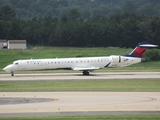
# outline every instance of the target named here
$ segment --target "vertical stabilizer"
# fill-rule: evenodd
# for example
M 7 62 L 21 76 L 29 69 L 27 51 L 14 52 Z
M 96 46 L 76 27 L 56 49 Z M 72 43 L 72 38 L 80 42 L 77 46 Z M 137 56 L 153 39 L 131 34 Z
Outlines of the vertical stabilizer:
M 150 44 L 146 42 L 141 42 L 143 43 L 139 43 L 134 50 L 130 53 L 124 56 L 131 57 L 143 57 L 145 52 L 147 49 L 148 48 L 158 47 L 158 45 L 156 45 Z

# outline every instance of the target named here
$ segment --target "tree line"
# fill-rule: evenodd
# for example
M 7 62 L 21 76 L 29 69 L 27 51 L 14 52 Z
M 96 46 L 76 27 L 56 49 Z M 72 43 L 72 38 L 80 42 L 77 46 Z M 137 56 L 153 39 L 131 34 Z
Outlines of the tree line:
M 103 15 L 108 16 L 119 13 L 126 12 L 126 11 L 130 12 L 134 12 L 138 14 L 143 14 L 149 16 L 160 16 L 160 0 L 0 0 L 0 7 L 4 6 L 5 5 L 10 5 L 16 12 L 16 17 L 21 18 L 28 18 L 30 19 L 34 17 L 40 17 L 44 18 L 46 16 L 56 17 L 60 18 L 64 15 L 69 13 L 68 12 L 73 8 L 75 8 L 79 9 L 83 19 L 87 19 L 92 18 L 98 15 Z
M 4 8 L 0 10 L 0 39 L 23 39 L 27 40 L 28 45 L 41 45 L 60 46 L 83 47 L 105 47 L 109 46 L 130 47 L 134 47 L 138 43 L 143 41 L 147 41 L 151 43 L 160 44 L 160 21 L 159 17 L 152 17 L 141 15 L 131 12 L 118 13 L 109 17 L 102 15 L 96 16 L 87 20 L 83 19 L 80 11 L 76 8 L 70 9 L 69 13 L 60 18 L 60 19 L 56 17 L 52 18 L 51 16 L 47 16 L 43 18 L 41 17 L 35 17 L 31 19 L 21 19 L 15 17 L 15 11 L 8 6 L 7 5 L 4 11 Z

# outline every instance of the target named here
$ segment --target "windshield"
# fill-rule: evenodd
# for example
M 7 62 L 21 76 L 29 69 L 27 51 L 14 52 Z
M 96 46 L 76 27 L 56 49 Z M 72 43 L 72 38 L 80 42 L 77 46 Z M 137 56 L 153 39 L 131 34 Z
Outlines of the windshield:
M 18 63 L 15 63 L 15 65 L 18 65 Z

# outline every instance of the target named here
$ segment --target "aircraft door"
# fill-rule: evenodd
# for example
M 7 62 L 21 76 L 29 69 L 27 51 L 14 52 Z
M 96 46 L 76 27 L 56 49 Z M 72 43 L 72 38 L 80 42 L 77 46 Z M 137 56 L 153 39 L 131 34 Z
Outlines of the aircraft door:
M 19 62 L 19 69 L 21 69 L 25 70 L 26 68 L 26 64 L 28 64 L 24 61 L 20 61 L 22 62 Z

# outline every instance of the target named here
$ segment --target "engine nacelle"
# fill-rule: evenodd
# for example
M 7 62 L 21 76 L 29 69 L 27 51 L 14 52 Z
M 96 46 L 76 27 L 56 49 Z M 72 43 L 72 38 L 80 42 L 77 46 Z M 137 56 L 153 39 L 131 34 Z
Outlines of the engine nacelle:
M 124 62 L 128 60 L 126 57 L 115 55 L 113 55 L 111 56 L 114 63 L 119 63 Z
M 111 56 L 114 63 L 120 63 L 121 61 L 121 60 L 120 56 L 112 55 L 114 56 Z

